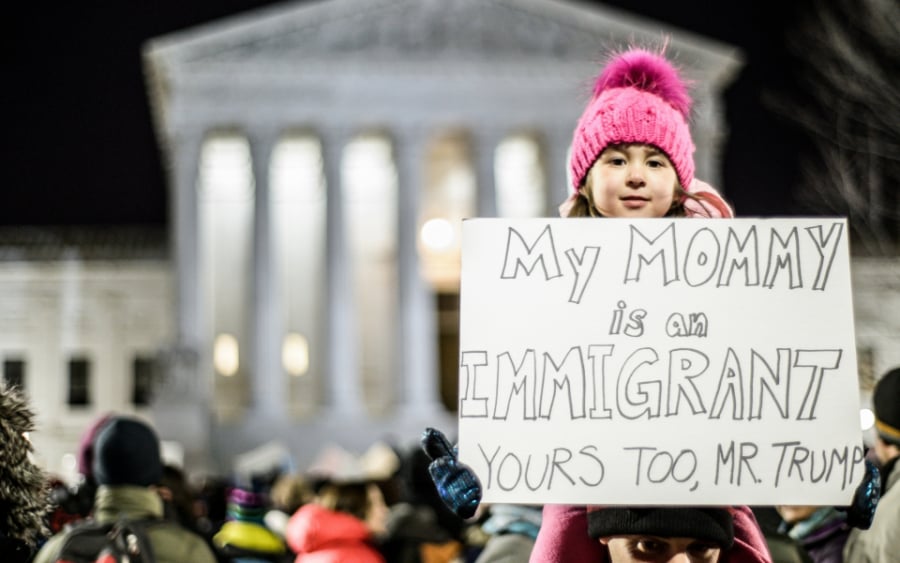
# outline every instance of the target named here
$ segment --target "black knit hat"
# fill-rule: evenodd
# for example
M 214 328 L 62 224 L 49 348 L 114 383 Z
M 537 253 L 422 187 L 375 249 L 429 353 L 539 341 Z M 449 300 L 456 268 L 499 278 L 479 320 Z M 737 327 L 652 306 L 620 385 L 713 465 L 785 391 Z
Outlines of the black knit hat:
M 588 533 L 591 538 L 600 538 L 618 535 L 649 535 L 661 537 L 681 537 L 694 538 L 712 542 L 724 549 L 731 548 L 734 538 L 733 519 L 729 511 L 723 508 L 705 507 L 599 507 L 588 507 Z
M 876 420 L 876 430 L 883 440 L 893 444 L 900 445 L 900 366 L 884 374 L 877 383 L 873 395 L 873 403 Z
M 98 485 L 125 485 L 148 486 L 160 483 L 162 476 L 162 464 L 157 436 L 149 426 L 137 419 L 124 417 L 116 417 L 105 423 L 96 437 L 94 443 L 93 473 Z

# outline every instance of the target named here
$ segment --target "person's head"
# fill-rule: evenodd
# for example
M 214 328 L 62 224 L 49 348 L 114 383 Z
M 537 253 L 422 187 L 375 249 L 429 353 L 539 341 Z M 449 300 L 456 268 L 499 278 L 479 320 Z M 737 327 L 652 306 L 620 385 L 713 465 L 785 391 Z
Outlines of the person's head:
M 734 540 L 733 519 L 731 514 L 726 508 L 704 507 L 588 507 L 588 534 L 607 547 L 611 563 L 662 563 L 674 560 L 695 563 L 717 563 L 720 559 L 720 555 L 730 549 Z
M 77 469 L 80 475 L 84 478 L 85 482 L 89 487 L 96 486 L 96 482 L 93 473 L 94 441 L 105 424 L 114 418 L 114 413 L 107 413 L 96 417 L 84 431 L 81 436 L 77 456 Z
M 278 477 L 272 487 L 270 492 L 271 500 L 273 507 L 288 514 L 293 514 L 297 509 L 311 500 L 313 492 L 310 483 L 301 475 L 293 473 L 285 473 Z
M 387 514 L 383 498 L 377 486 L 373 483 L 365 481 L 355 481 L 351 482 L 333 482 L 323 485 L 314 501 L 320 505 L 331 510 L 350 514 L 365 522 L 373 532 L 378 533 L 383 531 Z
M 875 443 L 875 453 L 880 463 L 885 464 L 900 456 L 900 366 L 889 371 L 880 378 L 873 393 L 873 403 L 877 436 Z
M 778 505 L 774 507 L 785 523 L 792 525 L 810 518 L 815 512 L 821 508 L 820 506 L 786 505 Z
M 94 477 L 99 485 L 129 485 L 146 487 L 160 484 L 163 474 L 163 466 L 161 458 L 158 438 L 152 428 L 138 419 L 122 416 L 116 416 L 111 419 L 101 428 L 94 441 L 92 466 Z
M 677 70 L 664 56 L 642 49 L 632 49 L 612 57 L 596 81 L 592 97 L 577 124 L 573 138 L 570 163 L 573 193 L 564 206 L 565 216 L 654 217 L 695 215 L 704 216 L 731 216 L 731 209 L 716 195 L 694 194 L 694 145 L 687 122 L 692 101 Z M 700 201 L 701 205 L 685 206 L 690 199 Z

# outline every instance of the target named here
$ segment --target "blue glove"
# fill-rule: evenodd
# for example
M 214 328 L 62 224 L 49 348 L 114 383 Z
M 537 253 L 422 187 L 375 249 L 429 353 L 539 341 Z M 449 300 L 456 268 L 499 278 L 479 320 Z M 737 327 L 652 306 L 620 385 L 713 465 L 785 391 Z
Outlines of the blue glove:
M 879 470 L 870 460 L 866 459 L 863 480 L 857 488 L 850 506 L 838 508 L 847 513 L 847 522 L 849 526 L 865 530 L 871 526 L 881 494 L 881 478 Z
M 432 461 L 428 467 L 429 473 L 444 504 L 460 517 L 466 519 L 472 517 L 478 507 L 482 497 L 482 487 L 477 477 L 470 467 L 458 461 L 456 448 L 452 446 L 442 432 L 432 428 L 426 428 L 421 439 L 421 444 L 425 452 Z

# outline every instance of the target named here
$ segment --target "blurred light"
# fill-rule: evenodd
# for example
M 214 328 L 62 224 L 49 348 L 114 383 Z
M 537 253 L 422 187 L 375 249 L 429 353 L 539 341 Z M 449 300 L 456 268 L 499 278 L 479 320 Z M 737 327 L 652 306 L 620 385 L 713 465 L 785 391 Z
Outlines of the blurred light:
M 498 212 L 501 217 L 537 217 L 542 215 L 545 205 L 544 171 L 539 147 L 536 140 L 526 135 L 516 135 L 507 138 L 499 144 L 495 152 L 495 170 Z
M 875 422 L 875 416 L 872 410 L 867 408 L 860 409 L 860 422 L 862 431 L 867 431 L 873 427 Z
M 299 333 L 288 333 L 284 339 L 282 350 L 282 361 L 284 369 L 292 376 L 301 376 L 307 373 L 309 365 L 309 351 L 307 338 Z
M 422 227 L 420 235 L 423 243 L 429 250 L 436 251 L 444 251 L 451 248 L 455 239 L 453 228 L 449 220 L 442 218 L 434 218 L 425 222 Z
M 249 143 L 245 138 L 232 134 L 219 134 L 211 137 L 203 144 L 200 166 L 200 185 L 205 198 L 228 202 L 247 201 L 253 194 L 254 184 Z
M 323 199 L 325 195 L 321 149 L 319 142 L 311 136 L 294 135 L 280 141 L 273 152 L 271 168 L 272 196 L 274 200 L 288 202 L 317 202 Z
M 62 456 L 61 463 L 62 468 L 65 473 L 74 473 L 77 469 L 77 461 L 76 456 L 70 453 L 67 453 Z
M 239 366 L 239 346 L 235 336 L 224 333 L 217 336 L 214 343 L 213 362 L 215 370 L 220 374 L 227 377 L 231 377 L 237 373 Z

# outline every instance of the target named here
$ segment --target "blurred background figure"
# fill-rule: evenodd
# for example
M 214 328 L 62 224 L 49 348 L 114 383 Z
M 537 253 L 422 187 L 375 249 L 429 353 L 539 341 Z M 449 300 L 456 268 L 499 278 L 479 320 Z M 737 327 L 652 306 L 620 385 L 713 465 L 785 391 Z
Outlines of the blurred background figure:
M 162 479 L 158 491 L 164 502 L 164 514 L 166 518 L 175 522 L 196 534 L 203 536 L 198 520 L 199 515 L 197 508 L 198 496 L 188 482 L 183 470 L 171 464 L 164 464 Z
M 272 531 L 265 525 L 264 518 L 269 509 L 269 504 L 264 494 L 235 487 L 229 492 L 227 506 L 226 521 L 212 539 L 219 560 L 234 563 L 288 562 L 293 558 L 288 553 L 284 542 L 280 536 Z
M 287 524 L 290 518 L 299 508 L 312 500 L 313 492 L 309 481 L 300 474 L 292 473 L 286 473 L 279 476 L 273 484 L 270 493 L 271 506 L 264 518 L 266 526 L 281 537 L 285 537 Z
M 798 546 L 809 556 L 814 563 L 843 563 L 843 549 L 851 529 L 846 522 L 846 513 L 840 511 L 833 507 L 811 506 L 777 506 L 776 508 L 783 521 L 778 531 L 786 534 L 797 542 Z
M 50 496 L 51 508 L 48 517 L 48 522 L 51 534 L 56 534 L 62 531 L 65 526 L 83 520 L 89 516 L 93 507 L 97 486 L 92 467 L 94 452 L 94 439 L 104 425 L 114 417 L 114 413 L 106 413 L 95 418 L 82 433 L 78 443 L 77 460 L 78 481 L 70 485 L 60 478 L 51 475 L 50 484 Z
M 853 529 L 848 537 L 844 552 L 845 561 L 852 563 L 862 562 L 895 563 L 900 562 L 900 478 L 900 467 L 897 462 L 900 457 L 900 367 L 896 367 L 885 374 L 878 380 L 872 396 L 876 433 L 874 448 L 875 455 L 880 466 L 882 492 L 871 527 L 867 530 Z
M 157 490 L 164 476 L 159 441 L 153 429 L 141 420 L 132 417 L 116 416 L 105 422 L 92 441 L 93 455 L 91 466 L 97 486 L 91 518 L 85 520 L 85 526 L 95 522 L 103 524 L 116 522 L 124 519 L 143 522 L 156 562 L 179 563 L 189 561 L 196 563 L 215 563 L 215 557 L 203 539 L 173 521 L 164 519 L 164 502 Z M 54 536 L 41 549 L 34 560 L 38 563 L 57 561 L 59 552 L 74 528 L 68 527 Z
M 387 509 L 380 491 L 376 485 L 370 481 L 360 480 L 345 482 L 328 481 L 322 484 L 312 502 L 304 505 L 289 519 L 286 532 L 288 546 L 297 554 L 296 563 L 339 563 L 347 561 L 362 563 L 386 563 L 376 546 L 377 537 L 385 532 Z
M 416 443 L 403 455 L 397 477 L 402 486 L 399 498 L 390 504 L 385 534 L 381 539 L 381 549 L 388 563 L 446 563 L 459 560 L 474 560 L 475 553 L 471 558 L 467 557 L 468 542 L 466 532 L 468 525 L 465 521 L 448 509 L 437 494 L 427 469 L 430 460 Z
M 488 516 L 480 528 L 489 536 L 487 542 L 475 563 L 505 563 L 528 562 L 541 524 L 542 512 L 542 506 L 524 505 L 496 504 L 488 507 Z
M 16 388 L 9 388 L 0 378 L 0 554 L 4 563 L 16 563 L 30 561 L 39 542 L 45 539 L 49 533 L 44 519 L 48 506 L 47 484 L 44 474 L 31 460 L 32 446 L 26 435 L 33 430 L 33 413 L 22 394 Z

